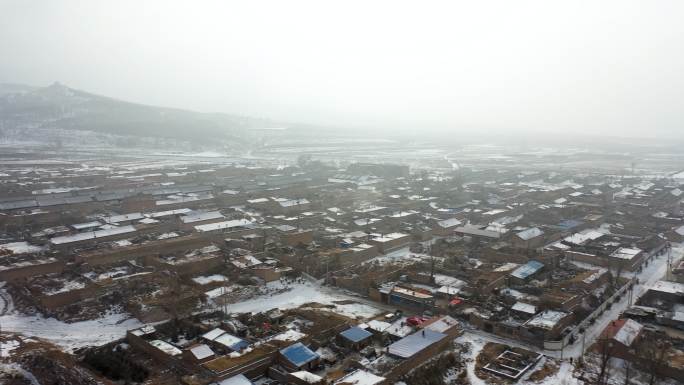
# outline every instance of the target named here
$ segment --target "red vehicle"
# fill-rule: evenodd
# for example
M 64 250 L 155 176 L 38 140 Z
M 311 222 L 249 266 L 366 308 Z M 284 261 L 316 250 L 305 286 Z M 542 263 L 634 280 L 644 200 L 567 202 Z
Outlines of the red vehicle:
M 407 318 L 406 322 L 411 325 L 414 326 L 418 326 L 428 320 L 429 319 L 424 317 L 418 316 L 414 316 Z

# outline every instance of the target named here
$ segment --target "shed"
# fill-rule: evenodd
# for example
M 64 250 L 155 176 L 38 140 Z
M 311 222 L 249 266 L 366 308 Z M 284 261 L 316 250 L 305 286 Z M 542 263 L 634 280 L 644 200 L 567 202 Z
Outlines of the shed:
M 447 337 L 447 335 L 427 329 L 423 329 L 404 338 L 392 344 L 388 348 L 388 353 L 399 358 L 408 358 L 413 356 L 425 349 Z
M 372 333 L 357 326 L 355 326 L 345 330 L 339 334 L 339 339 L 341 343 L 350 348 L 359 349 L 365 347 L 373 334 Z
M 299 342 L 278 351 L 281 359 L 281 362 L 286 368 L 294 370 L 309 369 L 315 367 L 320 359 L 319 355 L 300 342 Z

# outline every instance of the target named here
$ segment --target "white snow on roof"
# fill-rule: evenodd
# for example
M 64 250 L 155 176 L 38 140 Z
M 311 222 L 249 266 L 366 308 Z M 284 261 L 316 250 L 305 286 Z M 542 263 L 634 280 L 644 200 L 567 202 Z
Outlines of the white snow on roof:
M 501 209 L 494 209 L 483 213 L 483 215 L 488 215 L 488 216 L 500 214 L 505 212 L 509 210 Z
M 200 344 L 190 348 L 191 353 L 193 354 L 196 359 L 201 360 L 210 357 L 214 355 L 214 353 L 208 345 L 204 344 Z
M 444 220 L 438 222 L 438 225 L 443 228 L 447 228 L 461 225 L 462 223 L 461 221 L 456 218 L 452 218 Z
M 526 241 L 535 238 L 544 234 L 544 232 L 540 229 L 536 227 L 534 227 L 518 233 L 516 235 L 521 239 Z
M 224 333 L 217 337 L 213 340 L 215 342 L 223 345 L 227 347 L 231 347 L 243 341 L 239 338 L 230 334 L 226 333 Z
M 391 327 L 391 324 L 383 321 L 373 320 L 371 320 L 366 323 L 368 329 L 379 332 L 382 332 Z
M 307 204 L 310 203 L 307 199 L 291 199 L 293 200 L 288 200 L 280 201 L 278 202 L 281 207 L 290 207 Z
M 266 284 L 266 288 L 275 289 L 279 292 L 276 294 L 266 294 L 251 298 L 248 300 L 228 305 L 228 311 L 232 313 L 256 313 L 275 308 L 283 310 L 300 307 L 302 305 L 311 302 L 313 297 L 319 303 L 332 306 L 329 311 L 344 315 L 353 318 L 370 318 L 380 313 L 380 310 L 372 306 L 356 302 L 356 298 L 340 293 L 334 293 L 327 290 L 319 285 L 312 283 L 285 284 L 279 281 L 276 281 Z M 348 304 L 340 304 L 339 301 L 346 301 L 355 301 Z
M 423 329 L 407 336 L 389 346 L 387 351 L 393 355 L 402 358 L 407 358 L 411 357 L 439 341 L 447 337 L 447 335 L 442 333 L 432 331 L 432 330 Z
M 439 293 L 445 294 L 448 295 L 454 295 L 458 294 L 461 290 L 460 288 L 449 286 L 442 286 L 436 291 Z
M 434 280 L 437 285 L 447 286 L 460 288 L 466 285 L 467 283 L 455 277 L 450 276 L 443 274 L 434 274 Z
M 536 307 L 533 305 L 521 302 L 516 302 L 511 308 L 511 310 L 517 311 L 525 313 L 534 315 L 536 312 Z
M 216 338 L 225 333 L 227 333 L 225 331 L 219 328 L 216 328 L 208 332 L 201 336 L 204 338 L 211 341 L 215 340 Z
M 682 226 L 681 226 L 674 230 L 677 234 L 684 236 L 684 225 Z
M 388 242 L 394 240 L 404 237 L 406 237 L 409 235 L 405 234 L 396 232 L 394 233 L 390 233 L 379 237 L 373 238 L 373 241 L 380 242 L 385 243 L 383 242 Z
M 623 326 L 617 332 L 614 337 L 615 340 L 627 346 L 631 346 L 631 345 L 641 332 L 643 328 L 643 326 L 637 322 L 631 319 L 627 319 Z
M 605 234 L 595 230 L 588 229 L 564 238 L 564 241 L 578 245 L 581 245 L 585 243 L 590 240 L 594 240 L 599 238 Z
M 239 219 L 237 220 L 232 220 L 220 222 L 194 226 L 195 229 L 200 232 L 216 231 L 217 230 L 248 226 L 254 222 L 244 219 Z
M 440 333 L 444 333 L 445 332 L 453 327 L 458 325 L 458 321 L 453 318 L 449 316 L 445 316 L 436 321 L 431 323 L 425 327 L 425 329 L 433 331 Z
M 136 230 L 133 226 L 129 225 L 128 226 L 116 227 L 100 230 L 87 232 L 71 235 L 55 237 L 50 240 L 51 243 L 56 245 L 69 243 L 93 239 L 100 238 L 122 234 L 126 233 L 135 232 Z
M 0 250 L 8 250 L 15 254 L 32 253 L 39 252 L 43 250 L 43 248 L 39 246 L 32 245 L 27 242 L 23 241 L 24 242 L 16 242 L 8 243 L 0 245 Z
M 633 258 L 643 251 L 637 248 L 625 248 L 621 247 L 614 251 L 610 256 L 614 258 L 629 260 L 633 259 Z
M 98 221 L 91 221 L 91 222 L 72 224 L 71 227 L 77 230 L 82 230 L 82 229 L 98 227 L 102 225 L 102 223 Z
M 266 340 L 271 341 L 291 341 L 293 342 L 298 341 L 307 336 L 305 334 L 293 329 L 289 329 L 286 331 L 278 334 L 271 337 Z
M 137 213 L 133 213 L 104 217 L 103 220 L 107 223 L 117 223 L 126 221 L 130 221 L 142 219 L 144 216 L 139 212 L 135 212 Z
M 219 382 L 219 385 L 253 385 L 253 383 L 242 374 L 240 374 L 226 379 Z
M 149 344 L 169 355 L 174 356 L 178 355 L 182 353 L 181 350 L 170 344 L 164 341 L 160 340 L 154 340 L 149 342 L 151 343 Z
M 373 385 L 378 384 L 386 380 L 385 378 L 376 375 L 370 372 L 363 370 L 357 370 L 337 380 L 334 384 L 368 385 Z
M 353 222 L 358 226 L 363 226 L 375 223 L 381 221 L 381 219 L 377 218 L 361 218 L 363 219 L 358 219 Z
M 146 216 L 151 218 L 155 218 L 174 215 L 185 214 L 189 213 L 193 210 L 191 210 L 187 208 L 181 208 L 183 209 L 169 210 L 156 212 L 145 214 Z
M 262 203 L 268 202 L 270 200 L 267 198 L 257 198 L 255 199 L 251 199 L 246 201 L 251 204 Z
M 664 292 L 674 294 L 684 295 L 684 284 L 676 282 L 668 281 L 664 281 L 660 280 L 650 289 L 655 291 Z
M 493 271 L 500 272 L 504 272 L 513 270 L 520 266 L 521 265 L 516 263 L 510 262 L 507 263 L 494 269 Z
M 198 284 L 202 285 L 206 285 L 210 283 L 217 282 L 227 282 L 228 280 L 224 275 L 218 274 L 213 274 L 215 275 L 205 276 L 199 276 L 192 278 L 193 281 Z
M 362 208 L 357 209 L 355 212 L 360 213 L 365 213 L 374 211 L 381 210 L 385 209 L 386 207 L 371 205 L 370 206 L 366 206 Z
M 218 211 L 212 211 L 210 212 L 193 212 L 187 215 L 181 217 L 181 221 L 184 223 L 191 223 L 209 220 L 216 219 L 221 219 L 225 217 Z
M 559 241 L 560 242 L 556 242 L 548 246 L 547 245 L 547 249 L 551 249 L 554 248 L 562 250 L 567 250 L 571 248 L 571 247 Z

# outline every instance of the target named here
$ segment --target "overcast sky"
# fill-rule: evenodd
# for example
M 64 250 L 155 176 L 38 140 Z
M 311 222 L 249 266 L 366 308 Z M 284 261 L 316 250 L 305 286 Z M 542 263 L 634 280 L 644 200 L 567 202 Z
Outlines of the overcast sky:
M 0 81 L 44 85 L 59 81 L 77 89 L 142 103 L 331 125 L 406 130 L 434 130 L 567 131 L 622 133 L 629 135 L 684 134 L 684 1 L 626 0 L 606 1 L 394 1 L 196 1 L 142 0 L 124 1 L 0 0 Z

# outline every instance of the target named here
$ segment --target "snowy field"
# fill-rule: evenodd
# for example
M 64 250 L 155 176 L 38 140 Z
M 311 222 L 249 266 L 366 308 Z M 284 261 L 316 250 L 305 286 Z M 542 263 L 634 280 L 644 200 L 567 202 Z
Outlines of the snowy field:
M 357 298 L 338 292 L 331 288 L 324 287 L 312 282 L 285 284 L 279 281 L 267 283 L 267 288 L 275 290 L 275 294 L 265 294 L 237 303 L 228 305 L 227 311 L 233 313 L 257 313 L 275 308 L 284 309 L 296 308 L 306 303 L 316 302 L 321 304 L 334 306 L 331 311 L 353 318 L 369 318 L 382 313 L 382 309 L 363 303 Z M 352 301 L 356 303 L 346 303 Z
M 101 345 L 124 337 L 127 330 L 143 326 L 140 322 L 126 314 L 118 313 L 107 314 L 99 319 L 72 323 L 66 323 L 53 318 L 45 318 L 40 315 L 29 315 L 19 314 L 13 307 L 10 296 L 4 290 L 4 281 L 0 285 L 0 309 L 5 310 L 0 317 L 0 323 L 3 332 L 19 333 L 29 337 L 37 337 L 53 343 L 68 352 L 84 347 Z

